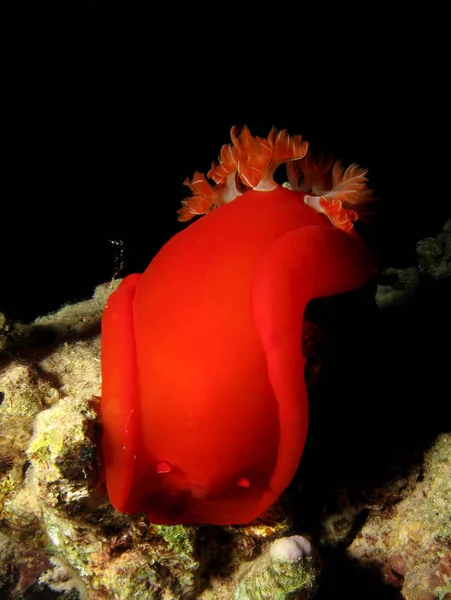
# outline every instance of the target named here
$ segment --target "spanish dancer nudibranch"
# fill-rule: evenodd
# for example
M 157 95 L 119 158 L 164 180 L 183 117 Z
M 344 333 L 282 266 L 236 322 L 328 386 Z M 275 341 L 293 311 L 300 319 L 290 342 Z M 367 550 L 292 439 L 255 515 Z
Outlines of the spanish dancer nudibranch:
M 339 294 L 364 286 L 377 272 L 376 259 L 352 226 L 373 196 L 367 186 L 366 171 L 354 164 L 345 169 L 338 163 L 316 162 L 309 157 L 307 141 L 273 128 L 267 139 L 252 136 L 246 127 L 231 130 L 231 144 L 224 145 L 207 178 L 198 172 L 187 184 L 194 194 L 182 202 L 179 221 L 205 214 L 167 242 L 142 275 L 128 275 L 109 298 L 102 321 L 102 385 L 103 449 L 107 488 L 113 507 L 127 513 L 144 512 L 153 524 L 247 524 L 269 508 L 290 483 L 301 459 L 308 427 L 308 403 L 301 346 L 304 309 L 311 299 Z M 287 162 L 289 187 L 280 186 L 272 179 L 276 167 Z

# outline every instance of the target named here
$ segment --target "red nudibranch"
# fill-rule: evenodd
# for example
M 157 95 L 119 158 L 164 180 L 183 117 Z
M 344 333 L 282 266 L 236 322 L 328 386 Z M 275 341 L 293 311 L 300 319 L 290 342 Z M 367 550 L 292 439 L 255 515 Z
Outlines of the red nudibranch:
M 194 195 L 183 201 L 178 220 L 184 221 L 208 213 L 168 241 L 142 275 L 128 275 L 109 298 L 102 321 L 102 387 L 103 447 L 106 481 L 110 500 L 118 510 L 128 513 L 145 512 L 151 522 L 163 524 L 240 524 L 250 522 L 271 506 L 292 480 L 302 454 L 307 431 L 308 406 L 301 347 L 304 307 L 313 298 L 339 294 L 362 286 L 371 279 L 377 266 L 374 258 L 352 226 L 372 196 L 367 187 L 366 171 L 354 164 L 345 170 L 340 163 L 316 162 L 307 154 L 308 142 L 273 128 L 267 139 L 252 136 L 246 126 L 239 132 L 232 127 L 230 144 L 223 146 L 218 160 L 206 177 L 198 172 L 187 183 Z M 289 186 L 280 186 L 272 179 L 276 167 L 287 162 Z

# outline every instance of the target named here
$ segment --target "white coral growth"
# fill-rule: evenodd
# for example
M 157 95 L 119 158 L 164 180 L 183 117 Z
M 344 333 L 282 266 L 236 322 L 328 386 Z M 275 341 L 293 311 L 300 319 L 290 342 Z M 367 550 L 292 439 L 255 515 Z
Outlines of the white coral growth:
M 68 592 L 73 589 L 77 589 L 81 600 L 87 599 L 87 593 L 86 588 L 82 580 L 76 571 L 71 567 L 56 557 L 52 557 L 50 561 L 54 566 L 53 568 L 48 570 L 40 576 L 39 583 L 47 585 L 51 589 L 58 592 Z

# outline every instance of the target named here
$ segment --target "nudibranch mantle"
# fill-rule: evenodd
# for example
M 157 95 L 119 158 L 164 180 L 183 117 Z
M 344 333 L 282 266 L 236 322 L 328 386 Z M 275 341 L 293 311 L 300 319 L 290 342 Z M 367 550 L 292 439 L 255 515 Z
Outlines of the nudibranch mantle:
M 109 299 L 102 319 L 102 389 L 103 449 L 107 489 L 113 506 L 124 513 L 145 512 L 151 522 L 163 524 L 237 524 L 251 522 L 275 502 L 294 476 L 301 457 L 307 433 L 308 406 L 301 347 L 304 308 L 311 299 L 346 292 L 364 285 L 374 276 L 376 261 L 352 226 L 372 196 L 367 187 L 366 171 L 354 164 L 346 170 L 338 163 L 311 160 L 306 141 L 273 128 L 267 138 L 253 137 L 245 126 L 240 133 L 232 127 L 231 144 L 224 145 L 207 178 L 198 172 L 188 184 L 194 195 L 182 202 L 178 220 L 186 221 L 197 215 L 204 215 L 167 242 L 142 275 L 128 275 Z M 290 188 L 279 186 L 272 177 L 278 165 L 287 162 Z

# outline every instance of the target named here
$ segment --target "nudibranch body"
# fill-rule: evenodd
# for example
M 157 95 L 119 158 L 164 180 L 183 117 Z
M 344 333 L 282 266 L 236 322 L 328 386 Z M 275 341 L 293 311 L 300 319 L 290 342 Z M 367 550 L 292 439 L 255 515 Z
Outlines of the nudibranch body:
M 178 219 L 185 221 L 196 215 L 206 214 L 174 237 L 158 253 L 142 275 L 129 275 L 109 298 L 102 322 L 102 388 L 103 444 L 107 488 L 111 502 L 118 510 L 129 513 L 145 512 L 151 522 L 166 524 L 193 523 L 226 524 L 249 523 L 271 506 L 289 484 L 299 464 L 307 432 L 308 406 L 301 346 L 304 308 L 311 299 L 345 292 L 363 286 L 374 275 L 375 259 L 352 227 L 361 207 L 371 200 L 365 171 L 354 164 L 345 170 L 338 164 L 315 162 L 307 155 L 308 144 L 299 137 L 272 130 L 267 139 L 252 137 L 246 126 L 239 134 L 232 128 L 232 144 L 223 146 L 219 159 L 208 174 L 214 185 L 198 172 L 188 183 L 194 195 L 182 203 Z M 277 185 L 272 178 L 277 165 L 287 161 L 290 188 Z

